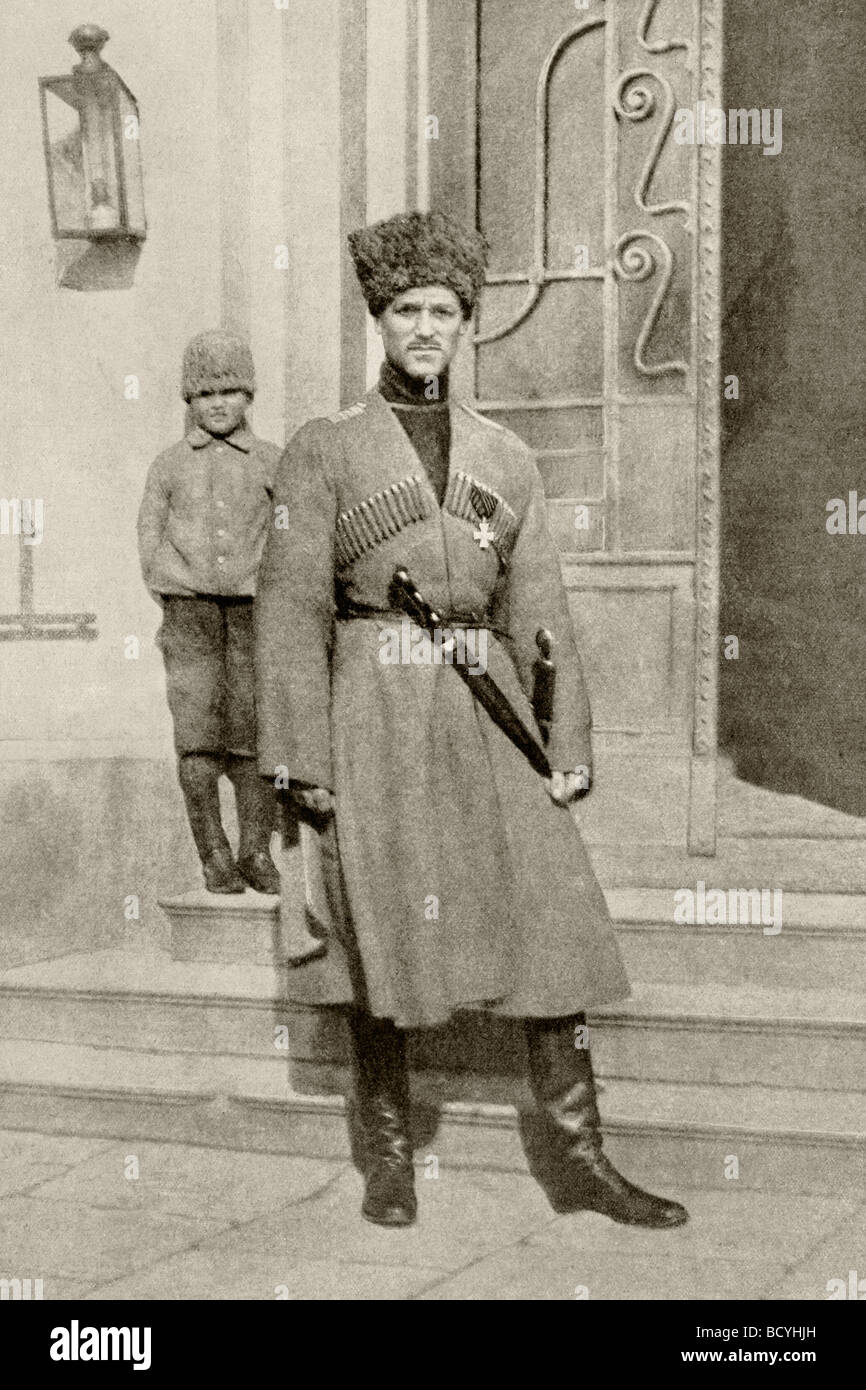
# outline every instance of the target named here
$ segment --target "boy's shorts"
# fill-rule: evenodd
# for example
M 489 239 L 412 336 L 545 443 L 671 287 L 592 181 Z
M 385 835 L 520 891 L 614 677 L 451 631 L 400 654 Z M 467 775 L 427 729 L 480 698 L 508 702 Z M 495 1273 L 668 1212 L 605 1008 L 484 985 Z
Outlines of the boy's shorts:
M 173 720 L 175 748 L 178 754 L 205 753 L 221 756 L 228 754 L 255 757 L 256 743 L 254 685 L 253 599 L 205 595 L 193 597 L 163 595 L 164 616 L 158 639 L 165 663 L 168 701 Z

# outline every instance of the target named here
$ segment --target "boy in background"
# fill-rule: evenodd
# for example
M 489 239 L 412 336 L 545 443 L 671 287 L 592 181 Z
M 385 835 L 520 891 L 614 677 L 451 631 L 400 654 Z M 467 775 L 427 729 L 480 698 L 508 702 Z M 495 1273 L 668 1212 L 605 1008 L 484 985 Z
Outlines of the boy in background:
M 281 451 L 276 445 L 254 437 L 245 418 L 256 388 L 250 347 L 239 337 L 219 330 L 199 334 L 185 348 L 181 392 L 188 404 L 191 427 L 185 438 L 159 455 L 149 469 L 138 519 L 139 550 L 144 580 L 165 613 L 158 640 L 163 653 L 180 781 L 192 834 L 200 857 L 207 890 L 223 894 L 243 893 L 247 884 L 260 893 L 279 893 L 279 877 L 269 851 L 277 801 L 257 772 L 253 648 L 253 602 L 257 572 L 272 513 L 272 479 Z M 236 863 L 221 820 L 217 780 L 223 771 L 234 784 L 240 835 L 238 858 Z

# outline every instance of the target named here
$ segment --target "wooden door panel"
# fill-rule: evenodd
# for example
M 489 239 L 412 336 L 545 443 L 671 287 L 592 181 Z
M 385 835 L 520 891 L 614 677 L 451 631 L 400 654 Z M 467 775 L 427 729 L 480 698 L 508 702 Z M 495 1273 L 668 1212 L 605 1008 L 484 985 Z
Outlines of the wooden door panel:
M 561 4 L 526 4 L 518 0 L 482 0 L 477 9 L 477 70 L 480 76 L 477 107 L 478 188 L 476 205 L 480 223 L 488 230 L 493 249 L 489 278 L 494 284 L 500 276 L 523 275 L 541 265 L 552 275 L 574 270 L 576 246 L 587 246 L 591 264 L 602 265 L 605 257 L 604 201 L 596 196 L 604 181 L 604 22 L 575 15 L 572 23 Z M 589 196 L 575 196 L 575 190 L 585 190 Z
M 501 401 L 547 401 L 551 415 L 568 406 L 568 402 L 601 397 L 604 381 L 604 321 L 601 283 L 571 283 L 550 283 L 530 313 L 519 324 L 514 321 L 523 310 L 522 303 L 513 308 L 514 286 L 491 286 L 485 293 L 478 320 L 479 333 L 476 350 L 476 396 L 490 406 Z M 520 298 L 525 301 L 528 293 L 523 289 Z

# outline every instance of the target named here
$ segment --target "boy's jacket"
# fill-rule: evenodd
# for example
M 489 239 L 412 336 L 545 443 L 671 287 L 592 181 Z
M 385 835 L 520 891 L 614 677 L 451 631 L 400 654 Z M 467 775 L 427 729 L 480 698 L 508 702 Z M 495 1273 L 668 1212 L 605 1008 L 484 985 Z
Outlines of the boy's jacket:
M 272 513 L 273 479 L 280 456 L 278 446 L 257 438 L 243 425 L 223 440 L 199 428 L 192 429 L 184 439 L 159 455 L 149 469 L 138 519 L 139 550 L 144 578 L 149 589 L 156 594 L 245 596 L 254 594 L 257 573 Z

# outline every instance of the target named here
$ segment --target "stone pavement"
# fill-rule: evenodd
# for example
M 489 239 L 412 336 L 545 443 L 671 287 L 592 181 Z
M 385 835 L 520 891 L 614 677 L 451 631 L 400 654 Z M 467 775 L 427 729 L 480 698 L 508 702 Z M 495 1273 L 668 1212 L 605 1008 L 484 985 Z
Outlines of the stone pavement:
M 440 1169 L 438 1177 L 426 1177 L 422 1154 L 418 1153 L 419 1225 L 391 1232 L 368 1225 L 359 1218 L 360 1179 L 348 1162 L 162 1143 L 79 1137 L 0 1130 L 0 1279 L 42 1279 L 44 1299 L 551 1300 L 827 1299 L 827 1282 L 857 1268 L 866 1277 L 866 1203 L 861 1196 L 780 1195 L 737 1188 L 688 1191 L 672 1180 L 669 1194 L 684 1199 L 693 1216 L 688 1227 L 662 1233 L 623 1228 L 594 1213 L 557 1217 L 529 1175 L 464 1168 Z

